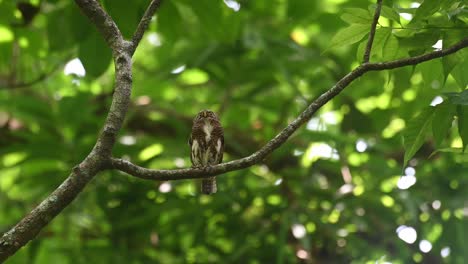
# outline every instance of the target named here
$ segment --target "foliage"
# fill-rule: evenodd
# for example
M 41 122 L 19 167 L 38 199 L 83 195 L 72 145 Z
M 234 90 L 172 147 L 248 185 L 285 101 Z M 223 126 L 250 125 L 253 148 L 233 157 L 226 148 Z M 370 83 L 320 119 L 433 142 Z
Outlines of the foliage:
M 152 182 L 139 180 L 117 172 L 106 172 L 98 176 L 77 199 L 33 241 L 11 258 L 8 263 L 220 263 L 378 263 L 386 261 L 394 263 L 425 262 L 463 263 L 467 258 L 464 241 L 468 231 L 466 157 L 463 151 L 468 143 L 467 49 L 455 54 L 423 63 L 417 66 L 366 74 L 328 104 L 284 146 L 271 155 L 263 164 L 218 177 L 219 193 L 213 196 L 200 196 L 196 181 Z M 190 163 L 187 142 L 192 118 L 200 109 L 209 108 L 220 114 L 226 135 L 226 160 L 242 157 L 256 150 L 272 137 L 306 106 L 362 60 L 375 3 L 367 0 L 342 1 L 240 1 L 240 10 L 234 11 L 235 1 L 174 0 L 164 2 L 135 56 L 133 102 L 114 154 L 149 168 L 168 168 L 187 167 Z M 113 71 L 110 52 L 100 35 L 72 2 L 63 0 L 0 1 L 0 233 L 7 230 L 64 180 L 70 169 L 85 157 L 92 147 L 103 122 L 112 95 Z M 435 43 L 442 39 L 442 47 L 448 47 L 468 35 L 467 2 L 459 0 L 423 1 L 419 7 L 406 0 L 385 0 L 371 55 L 371 62 L 393 60 L 432 51 Z M 116 21 L 124 36 L 131 37 L 148 1 L 102 0 L 102 4 Z M 87 75 L 64 74 L 62 70 L 66 63 L 77 56 L 83 64 Z M 409 245 L 397 237 L 403 225 L 415 227 L 417 240 Z M 423 239 L 433 244 L 430 252 L 422 253 L 418 246 Z M 449 247 L 449 257 L 442 257 L 440 251 Z M 417 179 L 414 185 L 408 184 L 414 173 Z

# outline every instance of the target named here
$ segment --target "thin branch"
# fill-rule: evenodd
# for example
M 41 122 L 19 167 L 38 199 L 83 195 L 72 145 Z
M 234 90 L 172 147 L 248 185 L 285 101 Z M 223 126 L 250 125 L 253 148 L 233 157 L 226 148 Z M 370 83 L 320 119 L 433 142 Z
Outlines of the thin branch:
M 429 26 L 418 28 L 402 27 L 404 26 L 398 27 L 388 26 L 384 26 L 380 24 L 379 25 L 380 28 L 397 29 L 417 30 L 435 29 L 450 30 L 468 30 L 468 27 L 457 27 L 459 26 L 453 27 L 446 27 L 440 26 L 442 27 L 434 26 Z
M 387 62 L 375 63 L 370 63 L 365 66 L 371 71 L 385 70 L 398 68 L 411 65 L 415 65 L 423 62 L 442 57 L 449 55 L 458 51 L 464 48 L 468 47 L 468 38 L 466 38 L 448 48 L 431 52 L 429 53 L 417 56 L 406 58 L 396 60 Z
M 430 60 L 442 57 L 456 52 L 468 46 L 468 38 L 467 38 L 446 49 L 431 52 L 423 55 L 381 63 L 364 63 L 345 76 L 340 80 L 330 89 L 321 95 L 314 101 L 291 123 L 265 145 L 257 151 L 249 156 L 236 160 L 201 169 L 194 168 L 188 169 L 164 170 L 156 170 L 144 168 L 122 159 L 112 158 L 111 163 L 111 168 L 117 169 L 139 178 L 151 180 L 174 180 L 204 178 L 211 176 L 218 175 L 227 172 L 246 168 L 260 162 L 276 149 L 286 142 L 291 135 L 302 125 L 308 121 L 316 111 L 336 96 L 353 81 L 367 72 L 372 71 L 393 69 L 410 65 L 415 65 Z
M 20 88 L 24 88 L 32 86 L 43 81 L 47 79 L 55 73 L 62 67 L 63 63 L 58 63 L 58 64 L 54 66 L 51 70 L 42 73 L 34 79 L 32 80 L 9 84 L 7 83 L 0 82 L 0 88 L 15 89 Z
M 131 55 L 129 51 L 130 42 L 124 40 L 122 34 L 113 20 L 96 0 L 75 0 L 75 2 L 81 10 L 97 28 L 106 41 L 107 45 L 113 50 L 112 54 L 115 66 L 115 84 L 114 93 L 110 109 L 107 116 L 102 130 L 93 149 L 89 155 L 94 159 L 98 159 L 102 162 L 107 162 L 116 140 L 117 134 L 122 126 L 130 101 L 132 85 L 132 66 Z
M 373 19 L 366 47 L 363 59 L 363 63 L 368 63 L 370 59 L 370 56 L 373 43 L 375 35 L 377 23 L 380 16 L 381 9 L 382 5 L 382 0 L 377 0 L 377 2 Z
M 100 169 L 89 162 L 86 166 L 83 162 L 83 168 L 82 165 L 75 167 L 67 179 L 53 192 L 12 228 L 1 236 L 0 241 L 0 264 L 4 261 L 18 250 L 25 245 L 32 239 L 37 236 L 40 231 L 57 215 L 69 204 L 73 201 L 76 196 L 83 190 L 86 185 Z M 86 170 L 88 173 L 82 173 Z
M 133 54 L 136 48 L 141 40 L 151 21 L 152 17 L 157 10 L 161 6 L 162 0 L 152 0 L 145 12 L 137 27 L 137 28 L 131 40 L 130 53 Z

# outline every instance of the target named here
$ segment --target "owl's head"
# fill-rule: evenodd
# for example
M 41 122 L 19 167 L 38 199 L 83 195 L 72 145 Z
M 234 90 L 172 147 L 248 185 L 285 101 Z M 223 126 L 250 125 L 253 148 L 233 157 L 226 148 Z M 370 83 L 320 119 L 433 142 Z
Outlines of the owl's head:
M 218 119 L 217 115 L 212 111 L 208 110 L 203 110 L 199 112 L 195 118 L 194 121 L 195 122 L 205 119 Z

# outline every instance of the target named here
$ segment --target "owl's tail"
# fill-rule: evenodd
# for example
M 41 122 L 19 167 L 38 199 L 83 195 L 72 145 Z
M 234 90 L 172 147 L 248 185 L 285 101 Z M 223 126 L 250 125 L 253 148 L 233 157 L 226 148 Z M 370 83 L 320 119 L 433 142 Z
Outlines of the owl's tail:
M 213 194 L 217 192 L 217 190 L 216 177 L 210 177 L 212 178 L 207 178 L 202 180 L 201 185 L 201 192 L 204 194 Z

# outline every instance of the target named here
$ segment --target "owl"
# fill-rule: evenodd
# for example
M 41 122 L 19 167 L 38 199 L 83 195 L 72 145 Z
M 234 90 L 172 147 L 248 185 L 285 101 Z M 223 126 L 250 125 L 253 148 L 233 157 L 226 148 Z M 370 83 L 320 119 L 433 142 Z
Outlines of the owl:
M 216 114 L 209 110 L 201 110 L 196 116 L 193 121 L 192 131 L 190 136 L 189 143 L 191 150 L 191 156 L 192 167 L 201 168 L 221 163 L 223 158 L 224 142 L 224 136 L 223 129 Z M 216 177 L 211 177 L 202 179 L 201 186 L 201 192 L 204 194 L 211 194 L 216 193 L 217 189 L 216 182 Z

